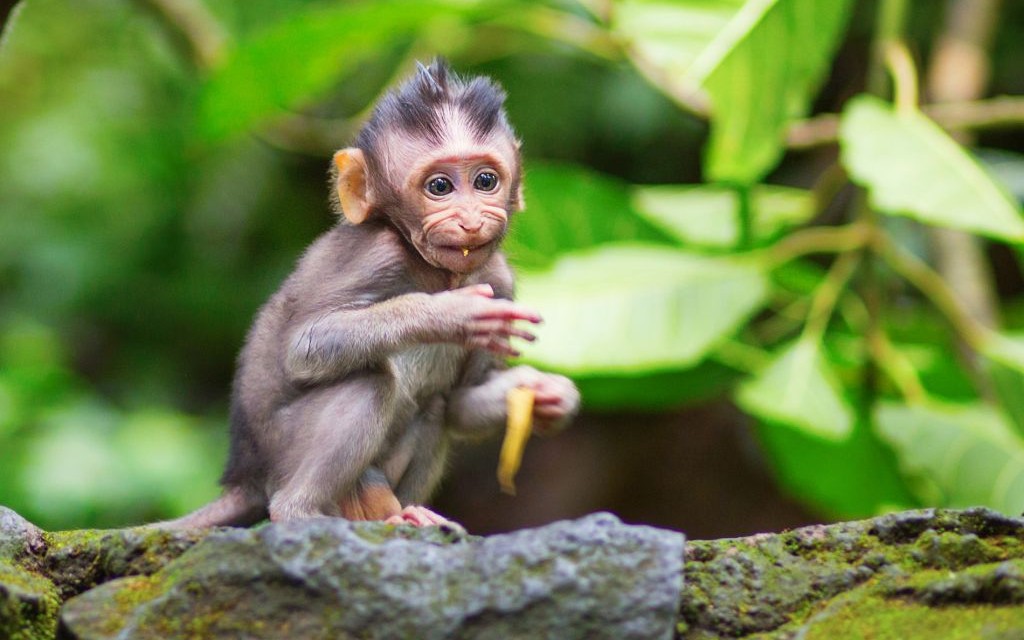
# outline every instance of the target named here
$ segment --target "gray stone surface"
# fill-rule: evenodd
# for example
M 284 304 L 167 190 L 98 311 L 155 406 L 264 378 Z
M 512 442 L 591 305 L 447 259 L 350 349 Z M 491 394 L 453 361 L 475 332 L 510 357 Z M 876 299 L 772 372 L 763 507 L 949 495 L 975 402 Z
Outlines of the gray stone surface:
M 869 520 L 806 527 L 782 533 L 688 543 L 680 636 L 686 639 L 750 638 L 760 640 L 858 640 L 866 638 L 969 640 L 1024 638 L 1024 520 L 981 508 L 962 510 L 922 510 L 896 513 Z
M 20 563 L 45 548 L 43 532 L 12 510 L 0 506 L 0 637 L 4 640 L 29 640 L 52 637 L 60 604 L 57 590 L 51 581 L 24 568 Z
M 60 601 L 56 589 L 53 584 L 44 578 L 13 565 L 4 560 L 0 560 L 0 638 L 7 640 L 33 640 L 53 637 Z
M 41 531 L 14 511 L 0 505 L 0 560 L 14 560 L 28 553 L 40 550 L 44 545 Z
M 625 525 L 605 514 L 485 539 L 442 531 L 325 519 L 266 526 L 252 530 L 229 529 L 176 532 L 147 529 L 41 532 L 9 511 L 0 511 L 0 640 L 143 638 L 288 638 L 669 638 L 688 640 L 844 640 L 881 639 L 1004 640 L 1024 638 L 1024 520 L 983 509 L 910 511 L 871 519 L 740 538 L 687 542 L 675 533 Z
M 484 539 L 413 530 L 395 538 L 387 526 L 330 519 L 272 525 L 253 531 L 217 531 L 152 576 L 114 580 L 69 600 L 61 612 L 61 637 L 85 640 L 145 638 L 470 638 L 647 639 L 672 637 L 678 615 L 684 546 L 682 534 L 645 527 L 631 527 L 604 513 L 576 520 Z

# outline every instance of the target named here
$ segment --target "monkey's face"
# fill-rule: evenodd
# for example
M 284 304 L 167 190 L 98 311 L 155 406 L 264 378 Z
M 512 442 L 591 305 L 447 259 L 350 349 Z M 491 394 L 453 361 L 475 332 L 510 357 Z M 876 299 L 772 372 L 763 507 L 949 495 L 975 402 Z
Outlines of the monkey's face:
M 407 230 L 409 238 L 426 261 L 435 266 L 457 273 L 467 273 L 481 267 L 498 247 L 507 229 L 509 209 L 512 205 L 512 175 L 510 167 L 499 155 L 487 150 L 477 150 L 465 153 L 435 155 L 420 163 L 412 172 L 405 193 L 409 194 L 414 202 L 407 202 L 408 208 L 419 212 L 418 225 L 412 225 Z

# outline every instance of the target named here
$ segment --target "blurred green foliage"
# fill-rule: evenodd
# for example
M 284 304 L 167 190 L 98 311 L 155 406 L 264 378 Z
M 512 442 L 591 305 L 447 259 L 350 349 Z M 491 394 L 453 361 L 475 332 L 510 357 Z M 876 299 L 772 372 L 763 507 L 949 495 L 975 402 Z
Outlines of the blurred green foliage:
M 931 226 L 983 233 L 1000 257 L 1001 310 L 1010 329 L 1021 327 L 1019 269 L 1024 136 L 981 132 L 988 169 L 912 104 L 890 104 L 887 90 L 863 95 L 864 77 L 883 73 L 884 59 L 869 54 L 871 43 L 903 36 L 922 61 L 943 29 L 936 3 L 915 3 L 905 25 L 875 21 L 907 3 L 797 0 L 302 1 L 298 0 L 23 0 L 7 18 L 0 50 L 0 500 L 46 527 L 122 524 L 176 515 L 211 496 L 223 454 L 227 392 L 233 361 L 251 317 L 313 237 L 332 223 L 326 204 L 325 158 L 347 143 L 379 93 L 420 59 L 443 53 L 465 72 L 489 74 L 501 81 L 528 159 L 526 210 L 516 220 L 506 249 L 521 271 L 521 295 L 548 319 L 526 359 L 574 375 L 591 409 L 660 409 L 731 397 L 756 426 L 761 445 L 783 487 L 828 515 L 853 517 L 904 506 L 986 504 L 1014 513 L 1024 510 L 1024 349 L 1016 335 L 975 323 L 926 257 Z M 992 59 L 996 93 L 1023 93 L 1024 10 L 1005 8 Z M 822 110 L 838 114 L 839 126 L 810 152 L 794 152 L 793 129 L 810 130 L 827 119 L 803 120 Z M 845 175 L 865 191 L 851 198 Z

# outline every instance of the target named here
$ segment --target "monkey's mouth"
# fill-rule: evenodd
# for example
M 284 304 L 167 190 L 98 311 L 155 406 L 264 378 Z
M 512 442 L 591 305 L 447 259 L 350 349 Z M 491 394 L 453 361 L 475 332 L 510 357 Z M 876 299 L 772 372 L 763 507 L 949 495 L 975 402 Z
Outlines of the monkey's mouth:
M 475 244 L 442 245 L 441 248 L 447 253 L 455 253 L 459 254 L 463 257 L 468 257 L 474 253 L 478 252 L 491 246 L 492 242 L 488 241 L 483 243 Z

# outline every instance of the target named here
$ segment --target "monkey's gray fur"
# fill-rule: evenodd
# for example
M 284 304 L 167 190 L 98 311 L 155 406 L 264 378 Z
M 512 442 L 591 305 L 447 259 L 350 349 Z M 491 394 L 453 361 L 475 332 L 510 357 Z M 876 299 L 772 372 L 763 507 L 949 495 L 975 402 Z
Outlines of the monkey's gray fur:
M 374 215 L 361 224 L 340 222 L 311 245 L 289 277 L 259 312 L 240 355 L 232 394 L 230 455 L 222 479 L 223 497 L 187 516 L 160 526 L 250 525 L 268 516 L 276 520 L 319 515 L 340 515 L 339 502 L 365 482 L 386 482 L 402 505 L 425 501 L 440 479 L 451 436 L 484 436 L 500 428 L 505 418 L 505 393 L 515 385 L 552 382 L 565 397 L 565 418 L 575 412 L 579 397 L 569 381 L 525 367 L 506 369 L 502 358 L 467 341 L 474 327 L 492 327 L 501 340 L 508 340 L 513 320 L 531 316 L 512 302 L 513 276 L 498 246 L 504 228 L 481 263 L 466 273 L 455 274 L 427 261 L 398 222 L 413 215 L 403 208 L 403 194 L 378 191 Z M 366 154 L 371 178 L 387 164 L 379 162 L 381 143 L 394 128 L 434 141 L 444 135 L 439 109 L 457 109 L 481 141 L 495 132 L 517 143 L 503 111 L 504 94 L 490 79 L 459 80 L 442 61 L 436 61 L 383 99 L 355 142 Z M 521 164 L 515 151 L 507 210 L 516 209 Z M 494 297 L 465 294 L 474 285 L 490 285 Z

